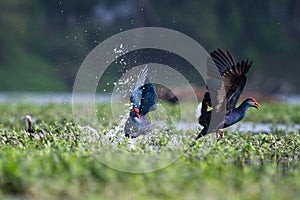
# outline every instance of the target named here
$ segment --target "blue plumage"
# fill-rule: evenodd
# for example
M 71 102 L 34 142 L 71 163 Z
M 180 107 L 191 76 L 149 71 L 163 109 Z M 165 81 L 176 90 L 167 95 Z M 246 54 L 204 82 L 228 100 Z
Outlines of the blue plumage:
M 155 90 L 155 89 L 152 83 L 147 83 L 133 91 L 130 97 L 130 100 L 132 104 L 133 108 L 139 108 L 140 114 L 145 115 L 149 112 L 155 110 L 157 106 L 157 96 Z
M 233 109 L 230 113 L 226 115 L 224 124 L 223 128 L 229 127 L 230 126 L 238 122 L 243 119 L 246 115 L 248 108 L 253 107 L 259 107 L 259 106 L 254 104 L 252 100 L 249 98 L 248 98 L 238 107 Z
M 148 70 L 146 66 L 140 73 L 134 90 L 133 91 L 130 96 L 130 100 L 132 104 L 132 107 L 130 111 L 129 117 L 125 125 L 124 133 L 125 131 L 125 136 L 130 137 L 136 137 L 147 132 L 151 131 L 151 124 L 146 118 L 146 114 L 157 109 L 157 95 L 154 87 L 152 83 L 145 83 L 147 78 L 147 74 Z

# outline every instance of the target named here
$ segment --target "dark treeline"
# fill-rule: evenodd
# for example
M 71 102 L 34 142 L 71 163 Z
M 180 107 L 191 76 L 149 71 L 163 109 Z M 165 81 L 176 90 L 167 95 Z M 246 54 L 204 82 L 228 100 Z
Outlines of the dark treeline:
M 300 47 L 300 2 L 296 0 L 276 1 L 267 0 L 255 1 L 250 1 L 229 0 L 225 1 L 171 0 L 129 0 L 125 1 L 113 0 L 55 0 L 51 1 L 17 0 L 1 0 L 0 5 L 0 91 L 71 91 L 77 71 L 86 55 L 96 46 L 107 38 L 117 33 L 133 28 L 147 26 L 155 26 L 173 29 L 181 32 L 197 40 L 206 50 L 210 51 L 218 47 L 231 50 L 237 59 L 249 58 L 254 60 L 254 66 L 251 70 L 249 78 L 249 88 L 270 94 L 282 92 L 300 92 L 298 77 L 300 73 L 300 59 L 299 55 Z M 183 62 L 178 62 L 176 67 L 184 73 L 188 74 L 189 67 L 185 67 Z M 110 73 L 112 81 L 114 73 Z

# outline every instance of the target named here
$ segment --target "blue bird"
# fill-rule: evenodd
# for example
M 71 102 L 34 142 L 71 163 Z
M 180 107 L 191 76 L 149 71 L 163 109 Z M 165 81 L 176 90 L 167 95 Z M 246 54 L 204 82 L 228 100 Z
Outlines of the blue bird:
M 212 105 L 211 97 L 209 91 L 205 93 L 202 103 L 201 111 L 201 115 L 199 118 L 199 124 L 204 127 L 201 131 L 196 138 L 196 140 L 210 132 L 219 132 L 219 136 L 218 141 L 224 137 L 224 133 L 220 129 L 228 127 L 238 122 L 243 119 L 246 115 L 248 108 L 253 107 L 259 109 L 260 105 L 255 99 L 251 97 L 244 100 L 240 105 L 241 106 L 236 107 L 237 102 L 243 90 L 247 80 L 246 75 L 250 68 L 252 64 L 248 59 L 236 63 L 233 58 L 229 51 L 224 52 L 220 48 L 210 53 L 213 61 L 218 70 L 219 71 L 215 73 L 220 73 L 225 91 L 226 94 L 221 94 L 223 93 L 217 91 L 216 105 Z M 209 130 L 209 126 L 211 121 L 212 110 L 208 110 L 209 106 L 214 110 L 220 109 L 223 104 L 226 110 L 224 119 L 214 127 Z M 208 73 L 214 71 L 208 64 Z M 224 99 L 219 97 L 223 95 Z M 224 105 L 224 100 L 226 101 Z
M 130 111 L 129 117 L 126 122 L 124 130 L 126 137 L 136 137 L 142 134 L 146 134 L 146 133 L 151 131 L 151 124 L 146 118 L 146 114 L 157 109 L 157 95 L 154 88 L 153 84 L 148 81 L 147 77 L 148 69 L 146 64 L 146 67 L 140 71 L 137 82 L 133 91 L 130 96 L 130 100 L 132 104 L 132 107 Z

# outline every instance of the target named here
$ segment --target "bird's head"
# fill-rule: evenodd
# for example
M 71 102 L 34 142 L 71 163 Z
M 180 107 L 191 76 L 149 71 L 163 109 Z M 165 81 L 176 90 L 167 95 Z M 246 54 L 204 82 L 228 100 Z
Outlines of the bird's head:
M 135 115 L 135 117 L 140 118 L 139 110 L 140 109 L 135 107 L 134 106 L 133 111 Z
M 32 123 L 32 119 L 31 116 L 27 115 L 22 119 L 27 123 L 25 124 Z
M 260 104 L 255 100 L 257 99 L 255 99 L 251 97 L 252 98 L 248 98 L 247 100 L 247 104 L 252 107 L 254 107 L 258 109 L 260 108 Z

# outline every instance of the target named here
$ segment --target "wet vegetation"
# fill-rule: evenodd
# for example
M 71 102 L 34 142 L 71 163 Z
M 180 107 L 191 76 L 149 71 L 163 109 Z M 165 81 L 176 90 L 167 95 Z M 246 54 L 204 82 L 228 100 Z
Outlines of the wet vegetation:
M 225 131 L 225 138 L 218 142 L 214 142 L 207 153 L 203 154 L 203 146 L 209 138 L 215 138 L 214 134 L 193 143 L 198 130 L 179 131 L 174 128 L 171 121 L 177 118 L 167 120 L 165 126 L 154 130 L 154 134 L 133 139 L 125 138 L 118 124 L 118 120 L 113 120 L 109 117 L 110 105 L 97 105 L 97 116 L 106 123 L 97 129 L 97 137 L 88 138 L 99 148 L 113 146 L 129 153 L 137 153 L 142 157 L 149 153 L 153 153 L 158 155 L 180 149 L 182 150 L 175 161 L 153 172 L 141 173 L 127 173 L 113 169 L 102 163 L 95 157 L 95 153 L 101 154 L 106 152 L 99 151 L 95 152 L 88 142 L 86 137 L 87 133 L 92 136 L 93 131 L 84 128 L 75 122 L 73 118 L 71 105 L 55 105 L 1 104 L 0 109 L 1 114 L 0 119 L 0 197 L 5 198 L 55 199 L 59 198 L 80 199 L 86 198 L 91 199 L 160 199 L 295 199 L 299 198 L 300 178 L 300 129 L 289 132 L 254 133 L 250 132 L 233 132 Z M 245 121 L 262 122 L 283 123 L 289 126 L 300 122 L 300 107 L 282 104 L 262 104 L 262 112 L 249 112 Z M 27 113 L 36 118 L 34 134 L 28 134 L 25 130 L 25 124 L 22 119 Z M 112 160 L 121 167 L 129 161 L 124 157 L 112 154 L 107 160 Z M 164 108 L 175 115 L 181 110 L 167 104 L 163 104 Z M 144 165 L 137 160 L 131 160 L 133 166 Z M 189 116 L 194 117 L 193 108 Z

